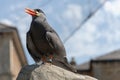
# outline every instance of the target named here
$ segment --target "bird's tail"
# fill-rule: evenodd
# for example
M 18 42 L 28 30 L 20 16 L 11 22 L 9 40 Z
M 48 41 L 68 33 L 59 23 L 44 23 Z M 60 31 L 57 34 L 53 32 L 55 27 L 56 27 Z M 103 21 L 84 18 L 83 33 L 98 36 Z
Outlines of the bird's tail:
M 66 57 L 64 57 L 64 58 L 60 60 L 61 59 L 56 59 L 56 58 L 52 61 L 53 65 L 56 65 L 57 66 L 65 69 L 71 71 L 75 73 L 77 73 L 77 70 L 70 64 L 69 63 Z

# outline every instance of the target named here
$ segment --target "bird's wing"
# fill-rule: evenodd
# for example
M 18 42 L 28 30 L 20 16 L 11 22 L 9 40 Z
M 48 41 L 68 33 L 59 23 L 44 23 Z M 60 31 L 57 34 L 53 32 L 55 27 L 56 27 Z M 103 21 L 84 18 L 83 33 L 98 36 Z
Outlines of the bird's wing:
M 41 59 L 40 58 L 37 54 L 39 53 L 37 52 L 32 40 L 29 32 L 28 31 L 26 38 L 27 42 L 26 40 L 27 44 L 27 48 L 29 52 L 33 59 L 37 62 Z
M 46 38 L 49 44 L 53 49 L 57 48 L 57 42 L 58 38 L 56 34 L 52 32 L 48 32 L 50 31 L 46 32 Z

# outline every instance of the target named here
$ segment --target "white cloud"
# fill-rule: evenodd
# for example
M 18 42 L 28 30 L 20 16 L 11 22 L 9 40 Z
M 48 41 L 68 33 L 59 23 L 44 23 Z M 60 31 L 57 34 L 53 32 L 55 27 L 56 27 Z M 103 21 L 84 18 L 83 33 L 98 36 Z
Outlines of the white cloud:
M 114 0 L 112 1 L 107 1 L 104 8 L 105 10 L 117 16 L 119 16 L 120 14 L 120 3 L 119 5 L 120 1 L 120 0 Z
M 103 3 L 105 0 L 98 0 L 100 3 Z M 107 1 L 107 0 L 106 0 Z
M 114 16 L 119 16 L 120 12 L 120 4 L 119 6 L 120 0 L 115 0 L 113 1 L 108 1 L 105 5 L 103 9 L 105 9 L 97 12 L 97 14 L 90 19 L 89 22 L 82 27 L 65 45 L 67 52 L 68 57 L 74 56 L 78 58 L 85 56 L 85 57 L 99 55 L 97 54 L 104 53 L 105 53 L 118 48 L 120 47 L 120 43 L 117 44 L 117 45 L 113 43 L 119 42 L 120 33 L 120 29 L 119 24 L 120 26 L 119 19 L 119 18 L 112 19 L 110 18 Z M 80 5 L 71 3 L 73 4 L 68 4 L 67 7 L 65 7 L 63 14 L 60 15 L 66 19 L 63 19 L 63 22 L 60 16 L 58 20 L 57 18 L 57 21 L 61 22 L 62 26 L 60 27 L 63 28 L 63 37 L 69 34 L 72 29 L 76 27 L 75 25 L 77 24 L 77 26 L 80 22 L 82 18 L 82 9 Z M 26 33 L 29 27 L 30 22 L 31 18 L 30 16 L 26 16 L 22 14 L 22 15 L 17 12 L 15 16 L 14 14 L 11 19 L 11 20 L 6 19 L 0 20 L 4 23 L 11 25 L 13 25 L 13 21 L 14 21 L 14 25 L 18 27 L 22 40 L 24 47 L 26 44 L 25 40 L 26 38 Z M 23 9 L 21 8 L 25 5 L 18 5 L 15 9 L 15 6 L 11 6 L 11 11 L 16 11 L 16 9 Z M 53 10 L 54 12 L 53 7 L 55 6 L 53 6 L 48 9 L 46 9 L 47 14 L 52 14 Z M 101 41 L 98 39 L 101 39 L 103 36 L 106 41 L 106 43 L 102 44 L 101 45 Z M 104 30 L 104 32 L 98 29 L 101 28 Z M 70 24 L 68 20 L 72 21 L 70 22 Z M 12 22 L 12 18 L 14 19 Z M 52 17 L 50 20 L 52 21 Z M 111 14 L 111 15 L 108 14 L 112 13 Z M 107 16 L 105 15 L 106 13 L 107 15 Z M 54 14 L 53 17 L 55 17 Z M 102 25 L 102 26 L 99 25 L 103 24 Z M 112 21 L 107 21 L 110 20 Z M 65 25 L 63 24 L 66 23 Z M 58 14 L 57 16 L 59 16 Z M 109 17 L 110 15 L 111 17 Z M 80 60 L 82 59 L 78 59 Z M 115 20 L 116 19 L 118 20 Z M 59 21 L 60 20 L 62 21 Z
M 72 20 L 73 19 L 74 20 L 75 19 L 79 20 L 81 17 L 81 6 L 76 4 L 70 4 L 67 6 L 67 10 L 66 8 L 63 14 L 64 17 Z
M 114 50 L 119 49 L 120 47 L 119 39 L 120 37 L 120 31 L 119 31 L 120 29 L 119 24 L 120 26 L 119 19 L 119 18 L 114 16 L 119 16 L 120 12 L 119 12 L 120 10 L 116 10 L 115 8 L 119 9 L 118 8 L 119 6 L 118 2 L 120 2 L 120 1 L 116 0 L 117 1 L 114 1 L 113 6 L 111 1 L 109 5 L 109 2 L 104 6 L 104 8 L 97 12 L 87 23 L 67 42 L 65 46 L 66 46 L 67 53 L 70 54 L 67 56 L 72 57 L 72 56 L 76 57 L 81 58 L 81 57 L 86 56 L 86 57 L 91 56 L 88 58 L 91 58 L 97 55 L 101 55 L 111 51 Z M 107 4 L 108 9 L 104 10 L 102 10 L 106 8 L 106 6 Z M 102 42 L 103 39 L 103 44 Z M 105 39 L 105 43 L 104 41 Z M 110 10 L 111 9 L 113 10 Z
M 13 22 L 7 19 L 4 19 L 0 20 L 0 22 L 8 25 L 12 25 L 13 27 Z
M 24 10 L 25 6 L 29 5 L 25 3 L 17 4 L 19 3 L 12 5 L 10 5 L 9 10 L 14 11 L 18 11 L 18 10 L 23 8 Z
M 96 32 L 96 26 L 93 24 L 88 23 L 86 27 L 86 32 L 92 33 Z

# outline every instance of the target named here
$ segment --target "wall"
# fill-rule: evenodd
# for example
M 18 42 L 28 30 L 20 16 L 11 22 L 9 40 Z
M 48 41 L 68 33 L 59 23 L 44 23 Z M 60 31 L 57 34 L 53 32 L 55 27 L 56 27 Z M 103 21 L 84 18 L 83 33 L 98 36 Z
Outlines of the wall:
M 20 64 L 20 60 L 18 54 L 18 53 L 15 46 L 13 42 L 13 36 L 11 34 L 7 33 L 2 33 L 4 34 L 0 34 L 0 80 L 16 80 L 16 78 L 19 72 L 22 67 L 21 62 Z
M 10 69 L 12 76 L 12 80 L 16 80 L 16 78 L 19 72 L 22 67 L 20 63 L 19 58 L 17 54 L 17 52 L 15 48 L 14 44 L 12 40 L 10 40 L 10 62 L 11 66 L 10 64 Z
M 93 62 L 92 65 L 92 70 L 93 76 L 100 80 L 120 80 L 120 61 L 105 61 L 101 62 Z
M 9 69 L 10 65 L 10 59 L 9 54 L 10 56 L 9 52 L 10 46 L 9 48 L 10 41 L 9 43 L 10 37 L 10 35 L 0 34 L 0 80 L 11 80 L 10 77 L 12 75 L 8 74 L 10 73 L 10 67 Z

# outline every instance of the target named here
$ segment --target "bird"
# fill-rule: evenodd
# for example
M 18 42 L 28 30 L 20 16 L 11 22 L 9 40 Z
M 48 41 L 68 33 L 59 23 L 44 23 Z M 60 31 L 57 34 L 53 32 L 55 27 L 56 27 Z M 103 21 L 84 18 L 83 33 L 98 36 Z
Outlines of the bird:
M 44 63 L 49 62 L 53 63 L 52 64 L 68 70 L 74 72 L 76 72 L 76 68 L 75 70 L 69 63 L 66 56 L 66 51 L 61 39 L 60 38 L 56 31 L 50 26 L 52 25 L 49 25 L 48 21 L 47 21 L 45 13 L 40 9 L 33 9 L 27 8 L 26 7 L 25 12 L 31 15 L 32 16 L 32 20 L 30 26 L 30 28 L 27 33 L 26 40 L 27 48 L 30 54 L 37 64 L 38 63 L 41 61 Z

